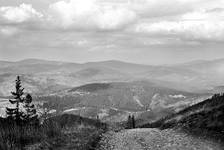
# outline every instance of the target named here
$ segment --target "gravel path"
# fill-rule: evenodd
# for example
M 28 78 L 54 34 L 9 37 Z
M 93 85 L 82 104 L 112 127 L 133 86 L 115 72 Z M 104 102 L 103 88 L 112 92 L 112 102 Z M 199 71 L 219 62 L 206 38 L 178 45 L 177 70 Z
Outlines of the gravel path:
M 223 150 L 224 148 L 222 148 L 219 144 L 200 138 L 193 137 L 188 135 L 184 133 L 169 129 L 169 130 L 147 129 L 133 129 L 131 130 L 124 130 L 122 131 L 117 133 L 113 132 L 109 132 L 104 135 L 103 136 L 101 142 L 100 140 L 100 145 L 99 150 Z

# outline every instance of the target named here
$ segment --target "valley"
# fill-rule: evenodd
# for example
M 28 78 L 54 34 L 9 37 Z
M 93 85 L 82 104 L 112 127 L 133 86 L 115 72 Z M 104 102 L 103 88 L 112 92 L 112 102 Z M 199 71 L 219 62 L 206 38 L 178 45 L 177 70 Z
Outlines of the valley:
M 222 145 L 218 141 L 223 138 L 218 134 L 219 139 L 211 140 L 207 138 L 197 138 L 204 136 L 191 134 L 205 131 L 204 127 L 198 130 L 197 125 L 206 125 L 206 134 L 208 129 L 212 128 L 212 132 L 224 124 L 220 120 L 216 120 L 218 124 L 211 124 L 213 116 L 204 117 L 203 113 L 211 113 L 222 119 L 221 109 L 223 105 L 221 102 L 217 102 L 217 107 L 213 106 L 214 93 L 221 92 L 223 88 L 221 76 L 223 75 L 220 65 L 224 60 L 216 60 L 213 62 L 202 61 L 170 66 L 151 66 L 135 64 L 117 61 L 93 62 L 82 64 L 29 59 L 17 62 L 0 62 L 0 113 L 3 118 L 5 115 L 5 107 L 9 106 L 10 92 L 13 91 L 15 76 L 20 75 L 26 93 L 31 93 L 39 116 L 46 114 L 57 121 L 67 124 L 79 124 L 75 134 L 83 134 L 88 130 L 96 131 L 97 137 L 102 137 L 93 141 L 89 140 L 98 150 L 115 149 L 152 149 L 190 149 L 194 148 L 203 149 L 221 149 Z M 127 129 L 127 120 L 129 116 L 134 116 L 135 126 L 139 129 Z M 77 145 L 67 140 L 62 142 L 61 147 L 66 148 Z M 83 119 L 88 122 L 95 121 L 95 125 L 89 129 L 89 122 L 83 126 L 82 121 Z M 71 133 L 62 127 L 63 134 L 67 136 Z M 184 130 L 180 124 L 182 124 L 190 130 Z M 72 123 L 68 122 L 69 118 L 75 121 Z M 100 128 L 97 127 L 98 123 L 103 123 Z M 56 119 L 65 117 L 63 121 Z M 210 72 L 216 73 L 212 77 Z M 192 128 L 192 123 L 196 128 Z M 195 120 L 202 123 L 196 123 Z M 211 134 L 209 130 L 208 137 Z
M 136 64 L 112 60 L 100 62 L 92 62 L 80 64 L 76 63 L 64 62 L 50 61 L 34 59 L 29 59 L 16 62 L 10 62 L 0 61 L 0 96 L 9 96 L 15 76 L 20 75 L 24 83 L 24 86 L 28 92 L 32 92 L 34 94 L 50 94 L 62 90 L 72 88 L 90 83 L 121 82 L 144 81 L 149 81 L 163 87 L 184 91 L 196 93 L 213 93 L 217 91 L 217 87 L 223 86 L 224 82 L 222 78 L 224 74 L 223 67 L 223 59 L 211 61 L 203 61 L 191 62 L 183 64 L 173 65 L 153 66 Z
M 101 120 L 118 122 L 125 121 L 129 114 L 133 114 L 140 120 L 150 119 L 154 120 L 164 116 L 178 111 L 184 108 L 197 103 L 211 96 L 216 91 L 221 89 L 222 83 L 219 79 L 221 72 L 215 76 L 207 76 L 207 72 L 202 69 L 198 70 L 198 66 L 202 68 L 209 63 L 209 67 L 213 72 L 218 67 L 220 71 L 220 65 L 224 60 L 216 60 L 213 62 L 193 62 L 170 66 L 155 66 L 135 64 L 113 60 L 101 62 L 91 62 L 82 64 L 65 62 L 50 61 L 34 59 L 28 59 L 16 62 L 0 62 L 0 96 L 4 97 L 9 96 L 13 89 L 14 79 L 16 75 L 20 75 L 26 92 L 32 93 L 36 102 L 41 105 L 45 103 L 49 103 L 49 109 L 53 112 L 66 113 L 80 115 L 86 117 L 95 118 L 99 116 Z M 211 77 L 217 80 L 219 84 L 211 85 L 216 83 Z

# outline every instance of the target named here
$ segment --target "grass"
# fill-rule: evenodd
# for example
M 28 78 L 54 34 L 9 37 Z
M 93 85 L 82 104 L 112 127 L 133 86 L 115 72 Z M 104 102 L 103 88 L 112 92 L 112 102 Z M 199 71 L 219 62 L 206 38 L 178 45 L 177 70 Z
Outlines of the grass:
M 7 126 L 5 125 L 1 125 L 0 130 L 0 149 L 3 150 L 19 150 L 23 148 L 26 144 L 28 144 L 40 141 L 42 138 L 43 140 L 43 133 L 47 131 L 43 131 L 43 129 L 39 127 L 37 129 L 36 127 L 27 125 L 23 126 L 18 126 L 14 124 L 8 124 Z
M 95 148 L 100 138 L 100 135 L 106 131 L 106 125 L 96 120 L 87 119 L 72 115 L 65 114 L 65 115 L 56 116 L 46 120 L 43 124 L 39 126 L 35 126 L 27 125 L 19 126 L 15 124 L 5 123 L 1 123 L 0 128 L 0 149 L 3 150 L 52 150 L 50 149 L 59 150 L 67 150 L 71 149 L 78 150 L 90 150 Z

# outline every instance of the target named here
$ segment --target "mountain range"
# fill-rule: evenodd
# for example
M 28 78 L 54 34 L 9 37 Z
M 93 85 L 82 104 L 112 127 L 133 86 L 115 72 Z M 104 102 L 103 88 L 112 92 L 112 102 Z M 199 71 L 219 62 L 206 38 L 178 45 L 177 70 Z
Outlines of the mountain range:
M 143 120 L 155 120 L 170 113 L 176 112 L 182 109 L 202 101 L 217 92 L 222 92 L 224 81 L 223 77 L 224 73 L 224 59 L 209 61 L 195 61 L 181 64 L 157 66 L 136 64 L 113 60 L 108 61 L 83 63 L 83 64 L 67 62 L 51 61 L 35 59 L 29 59 L 15 62 L 0 61 L 0 97 L 6 97 L 10 95 L 10 92 L 14 90 L 14 82 L 17 75 L 21 75 L 22 85 L 26 92 L 32 93 L 36 100 L 45 103 L 49 103 L 52 112 L 57 111 L 65 113 L 79 114 L 83 116 L 93 118 L 97 116 L 104 120 L 120 121 L 125 120 L 129 114 L 133 114 Z M 3 98 L 4 106 L 6 101 Z M 5 112 L 3 107 L 2 111 Z
M 147 80 L 160 86 L 188 92 L 201 93 L 216 92 L 216 90 L 220 91 L 220 87 L 224 86 L 224 59 L 209 61 L 195 61 L 187 63 L 172 65 L 157 66 L 136 64 L 112 60 L 111 61 L 93 62 L 83 63 L 83 64 L 67 62 L 51 61 L 35 59 L 28 59 L 16 62 L 0 61 L 0 96 L 6 96 L 10 95 L 10 91 L 12 91 L 14 82 L 16 76 L 20 75 L 24 86 L 27 91 L 36 94 L 50 94 L 57 91 L 71 88 L 89 83 L 116 82 L 121 82 L 142 81 Z

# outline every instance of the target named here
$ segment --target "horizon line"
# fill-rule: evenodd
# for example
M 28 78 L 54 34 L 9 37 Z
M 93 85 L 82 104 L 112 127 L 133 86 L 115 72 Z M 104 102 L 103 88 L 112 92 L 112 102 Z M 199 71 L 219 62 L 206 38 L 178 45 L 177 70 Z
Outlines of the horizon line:
M 204 61 L 216 61 L 223 60 L 224 58 L 207 59 L 196 59 L 189 61 L 177 63 L 157 64 L 159 65 L 152 64 L 140 63 L 128 61 L 125 61 L 117 59 L 110 59 L 95 61 L 76 62 L 70 61 L 58 60 L 52 59 L 48 59 L 32 58 L 24 58 L 26 59 L 13 60 L 15 61 L 0 59 L 1 62 L 15 63 L 25 61 L 31 60 L 36 61 L 34 60 L 39 61 L 46 61 L 51 62 L 66 63 L 83 64 L 93 63 L 108 62 L 118 62 L 131 64 L 142 65 L 151 66 L 149 65 L 154 66 L 165 66 L 174 65 L 190 63 Z

